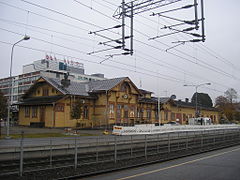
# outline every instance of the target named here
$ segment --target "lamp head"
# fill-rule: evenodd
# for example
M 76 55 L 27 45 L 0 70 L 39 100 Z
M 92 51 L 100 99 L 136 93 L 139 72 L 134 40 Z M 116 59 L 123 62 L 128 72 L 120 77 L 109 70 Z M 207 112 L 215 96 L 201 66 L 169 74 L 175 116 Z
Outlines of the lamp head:
M 30 38 L 30 36 L 25 35 L 23 39 L 24 40 L 29 40 Z
M 117 25 L 112 28 L 119 28 L 123 26 L 121 25 Z
M 211 85 L 211 83 L 206 83 L 206 85 Z

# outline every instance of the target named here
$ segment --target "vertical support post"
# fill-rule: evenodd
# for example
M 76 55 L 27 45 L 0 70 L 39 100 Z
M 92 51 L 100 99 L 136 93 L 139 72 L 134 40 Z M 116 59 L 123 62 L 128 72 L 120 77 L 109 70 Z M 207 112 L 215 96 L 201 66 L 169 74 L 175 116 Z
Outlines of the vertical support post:
M 227 129 L 224 129 L 224 144 L 227 140 Z
M 160 101 L 160 97 L 158 97 L 158 119 L 159 123 L 158 121 L 159 125 L 160 127 L 161 125 L 161 109 L 160 105 L 161 107 Z
M 97 137 L 96 142 L 96 162 L 98 162 L 98 157 L 99 159 L 98 155 L 99 156 L 98 148 L 99 144 L 99 137 Z
M 205 42 L 205 26 L 204 21 L 205 23 L 204 10 L 204 4 L 203 0 L 201 0 L 201 16 L 202 22 L 201 20 L 202 26 L 202 42 Z
M 186 133 L 186 150 L 188 150 L 188 130 Z
M 126 48 L 125 47 L 125 0 L 122 0 L 122 49 Z
M 145 159 L 147 159 L 147 135 L 145 135 Z
M 179 145 L 180 133 L 178 131 L 178 151 L 179 149 Z
M 117 137 L 115 135 L 114 140 L 114 161 L 116 164 L 117 160 Z
M 168 133 L 168 153 L 172 152 L 171 151 L 171 149 L 170 144 L 171 146 L 170 137 L 170 133 Z
M 195 102 L 196 100 L 195 107 L 196 105 L 195 110 L 195 118 L 199 117 L 198 116 L 198 106 L 197 99 L 198 91 L 197 93 L 198 86 L 196 86 L 196 91 Z
M 216 134 L 217 130 L 214 131 L 213 139 L 213 143 L 214 147 L 216 143 L 216 136 L 217 132 Z
M 52 167 L 52 139 L 50 139 L 50 167 Z
M 223 143 L 221 144 L 224 144 L 226 139 L 225 134 L 225 128 L 223 131 Z
M 133 155 L 133 138 L 131 134 L 131 145 L 130 154 L 132 158 Z
M 76 160 L 78 160 L 77 157 L 78 159 L 77 153 L 78 149 L 77 148 L 77 137 L 75 137 L 75 152 L 74 165 L 75 171 L 77 168 L 78 161 Z
M 157 153 L 159 153 L 160 140 L 160 134 L 158 134 L 157 147 Z
M 203 131 L 201 131 L 201 150 L 203 150 Z
M 131 45 L 130 43 L 130 54 L 133 55 L 133 0 L 131 3 L 131 33 L 130 37 L 131 35 L 130 41 Z
M 21 134 L 20 149 L 20 175 L 22 178 L 23 172 L 23 145 L 24 135 L 24 131 L 22 131 Z
M 105 112 L 105 124 L 106 122 L 105 127 L 105 131 L 107 131 L 108 127 L 108 92 L 106 89 L 105 96 L 106 94 L 106 99 Z
M 240 141 L 240 128 L 237 130 L 239 130 L 238 137 Z
M 198 30 L 199 28 L 198 23 L 199 25 L 198 18 L 198 12 L 197 7 L 198 5 L 197 0 L 194 0 L 194 4 L 195 18 L 195 29 Z

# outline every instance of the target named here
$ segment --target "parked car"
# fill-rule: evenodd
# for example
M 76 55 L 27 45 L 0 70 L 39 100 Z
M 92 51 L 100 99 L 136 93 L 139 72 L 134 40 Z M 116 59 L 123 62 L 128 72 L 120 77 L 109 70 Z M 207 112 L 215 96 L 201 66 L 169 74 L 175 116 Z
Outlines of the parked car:
M 171 121 L 165 124 L 172 125 L 181 125 L 179 123 L 174 121 Z

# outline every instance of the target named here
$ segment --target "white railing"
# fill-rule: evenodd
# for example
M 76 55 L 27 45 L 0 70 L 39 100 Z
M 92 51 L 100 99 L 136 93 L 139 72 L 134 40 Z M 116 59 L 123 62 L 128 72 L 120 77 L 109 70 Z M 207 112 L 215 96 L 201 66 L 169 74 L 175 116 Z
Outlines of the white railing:
M 153 124 L 143 124 L 145 125 L 126 126 L 113 126 L 113 129 L 112 134 L 115 135 L 131 135 L 150 134 L 156 134 L 172 132 L 194 131 L 202 131 L 211 130 L 230 129 L 240 129 L 240 125 L 178 125 L 160 126 L 156 126 Z

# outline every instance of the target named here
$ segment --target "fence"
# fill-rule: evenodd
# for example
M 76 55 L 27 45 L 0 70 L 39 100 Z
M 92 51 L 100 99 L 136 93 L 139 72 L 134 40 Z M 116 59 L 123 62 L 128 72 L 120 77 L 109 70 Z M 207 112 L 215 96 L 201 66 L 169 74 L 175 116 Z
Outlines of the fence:
M 227 129 L 236 129 L 240 128 L 240 125 L 172 125 L 156 126 L 153 124 L 142 124 L 144 125 L 126 126 L 114 126 L 113 129 L 113 134 L 116 135 L 129 135 L 148 134 L 156 134 L 161 133 L 174 132 L 179 131 L 177 132 L 188 131 L 199 131 L 204 130 L 204 131 L 208 130 Z
M 20 147 L 14 149 L 14 151 L 4 152 L 0 153 L 0 178 L 7 176 L 27 175 L 29 173 L 39 176 L 38 172 L 50 171 L 54 170 L 56 174 L 56 169 L 63 168 L 72 168 L 66 172 L 66 177 L 73 174 L 84 175 L 87 171 L 87 167 L 91 167 L 93 169 L 91 173 L 106 170 L 111 170 L 115 168 L 127 167 L 141 163 L 164 160 L 192 154 L 210 150 L 239 144 L 240 140 L 240 128 L 228 129 L 220 129 L 196 131 L 179 131 L 168 133 L 134 136 L 114 136 L 87 138 L 83 141 L 81 137 L 70 138 L 66 143 L 56 145 L 53 139 L 49 139 L 48 145 L 31 147 L 24 145 L 25 141 L 23 137 L 21 140 Z

